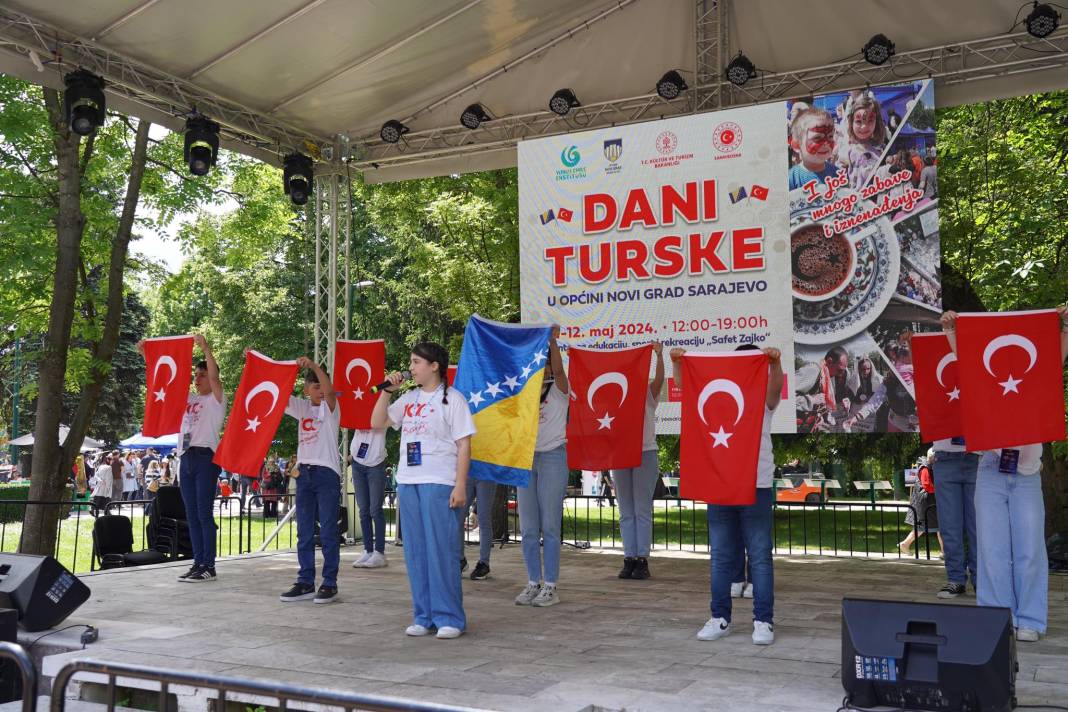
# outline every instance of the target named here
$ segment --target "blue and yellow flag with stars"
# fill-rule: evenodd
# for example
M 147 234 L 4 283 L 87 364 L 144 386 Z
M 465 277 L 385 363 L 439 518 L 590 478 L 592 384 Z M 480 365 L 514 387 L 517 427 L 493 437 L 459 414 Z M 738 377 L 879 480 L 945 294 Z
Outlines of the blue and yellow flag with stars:
M 529 482 L 538 427 L 541 390 L 545 367 L 548 362 L 548 341 L 552 327 L 546 325 L 508 324 L 485 319 L 476 314 L 472 316 L 467 324 L 454 387 L 466 397 L 478 431 L 472 438 L 472 457 L 469 476 L 524 488 Z

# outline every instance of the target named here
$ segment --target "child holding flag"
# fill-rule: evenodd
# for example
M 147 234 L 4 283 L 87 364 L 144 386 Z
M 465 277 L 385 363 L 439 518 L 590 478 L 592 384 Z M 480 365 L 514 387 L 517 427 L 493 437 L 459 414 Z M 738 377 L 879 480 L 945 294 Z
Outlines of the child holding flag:
M 459 551 L 462 510 L 466 502 L 468 472 L 471 456 L 471 437 L 476 431 L 467 402 L 461 393 L 447 385 L 448 353 L 442 346 L 432 343 L 419 343 L 411 351 L 409 370 L 417 386 L 390 404 L 390 395 L 405 379 L 396 371 L 386 377 L 391 384 L 376 402 L 371 418 L 371 428 L 395 427 L 401 431 L 400 458 L 396 476 L 399 501 L 404 527 L 405 560 L 413 602 L 413 623 L 405 630 L 408 636 L 426 636 L 436 629 L 438 639 L 458 638 L 466 628 L 466 616 L 463 609 Z

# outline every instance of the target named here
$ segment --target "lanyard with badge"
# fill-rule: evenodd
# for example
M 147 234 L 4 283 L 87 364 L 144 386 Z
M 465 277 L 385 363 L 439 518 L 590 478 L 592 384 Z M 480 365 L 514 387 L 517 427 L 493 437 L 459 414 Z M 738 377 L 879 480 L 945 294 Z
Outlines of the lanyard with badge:
M 1020 452 L 1018 449 L 1002 449 L 1000 453 L 998 468 L 999 473 L 1012 475 L 1017 474 Z
M 407 465 L 410 467 L 420 466 L 422 464 L 421 445 L 421 441 L 416 440 L 408 442 L 406 447 L 407 461 Z M 420 402 L 421 393 L 417 392 L 415 407 L 415 412 L 419 413 L 422 405 L 426 405 Z M 426 404 L 427 406 L 431 400 L 429 398 Z M 433 394 L 430 395 L 432 400 Z

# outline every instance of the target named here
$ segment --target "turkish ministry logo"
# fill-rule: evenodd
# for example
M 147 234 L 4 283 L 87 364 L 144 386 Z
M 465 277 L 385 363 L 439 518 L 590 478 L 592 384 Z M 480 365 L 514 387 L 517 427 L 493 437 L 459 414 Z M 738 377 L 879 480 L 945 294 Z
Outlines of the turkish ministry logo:
M 622 138 L 616 138 L 603 141 L 603 151 L 605 158 L 609 163 L 605 168 L 605 175 L 611 175 L 619 172 L 623 168 L 619 162 L 623 152 L 623 142 Z
M 738 157 L 741 155 L 740 151 L 742 144 L 742 130 L 741 126 L 734 122 L 723 122 L 717 126 L 713 133 L 713 144 L 718 151 L 726 155 L 716 156 L 716 160 Z
M 582 179 L 586 177 L 586 168 L 579 166 L 581 159 L 581 154 L 575 144 L 562 149 L 560 156 L 560 160 L 564 168 L 556 170 L 556 180 L 561 181 Z
M 678 145 L 678 140 L 676 135 L 670 131 L 662 131 L 657 137 L 655 143 L 656 150 L 662 155 L 669 155 L 675 152 Z
M 677 153 L 679 141 L 675 133 L 671 131 L 662 131 L 655 139 L 654 146 L 659 156 L 642 160 L 642 165 L 656 168 L 673 167 L 693 158 L 693 153 Z

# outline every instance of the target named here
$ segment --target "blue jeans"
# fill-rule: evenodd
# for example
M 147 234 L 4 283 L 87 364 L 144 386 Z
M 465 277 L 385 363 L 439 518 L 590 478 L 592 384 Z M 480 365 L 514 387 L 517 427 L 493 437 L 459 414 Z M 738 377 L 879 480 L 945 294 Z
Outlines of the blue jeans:
M 213 450 L 203 447 L 189 447 L 180 457 L 180 487 L 189 527 L 195 565 L 214 567 L 216 555 L 216 525 L 214 517 L 214 503 L 216 495 L 218 478 L 222 468 L 212 462 Z
M 340 561 L 339 518 L 341 492 L 339 475 L 332 469 L 317 465 L 300 464 L 298 468 L 300 474 L 296 481 L 296 495 L 297 549 L 299 569 L 297 583 L 311 585 L 315 584 L 315 524 L 318 519 L 323 557 L 322 586 L 336 587 Z
M 479 560 L 489 564 L 493 541 L 492 524 L 492 507 L 494 500 L 497 483 L 489 480 L 481 480 L 468 477 L 466 491 L 467 500 L 460 523 L 460 533 L 458 549 L 461 559 L 465 558 L 464 551 L 464 525 L 474 500 L 478 500 L 477 517 L 480 537 L 479 542 Z
M 754 601 L 754 620 L 773 623 L 774 583 L 772 554 L 773 488 L 757 488 L 755 504 L 742 506 L 708 505 L 707 512 L 711 559 L 711 616 L 731 621 L 732 607 L 730 588 L 740 567 L 739 555 L 742 544 L 748 556 L 749 574 L 753 585 Z
M 976 480 L 979 456 L 973 453 L 953 452 L 938 452 L 932 472 L 935 484 L 939 525 L 944 547 L 944 562 L 949 583 L 966 584 L 969 576 L 975 586 L 977 578 L 977 547 L 975 499 Z
M 374 466 L 367 466 L 353 461 L 352 466 L 352 479 L 358 508 L 364 548 L 366 552 L 377 551 L 384 554 L 385 538 L 385 520 L 383 509 L 386 479 L 384 462 Z
M 637 468 L 612 470 L 612 481 L 619 504 L 620 529 L 626 557 L 648 557 L 651 545 L 653 497 L 659 473 L 657 450 L 642 451 L 641 465 Z
M 565 445 L 552 450 L 534 453 L 533 466 L 529 486 L 517 488 L 517 494 L 523 553 L 529 580 L 537 582 L 542 580 L 542 547 L 544 547 L 544 582 L 557 583 L 559 575 L 563 502 L 566 492 L 568 473 Z
M 978 605 L 1003 607 L 1011 609 L 1014 626 L 1045 632 L 1048 618 L 1048 562 L 1044 534 L 1045 514 L 1040 474 L 1024 475 L 1001 474 L 998 470 L 999 459 L 995 453 L 985 453 L 980 460 L 976 484 L 975 505 L 977 530 L 981 533 L 978 539 L 978 570 L 977 601 Z
M 449 500 L 453 487 L 440 484 L 399 484 L 397 488 L 401 513 L 405 528 L 404 555 L 412 598 L 414 623 L 428 628 L 449 626 L 464 630 L 466 626 L 458 554 L 464 510 L 449 508 Z

